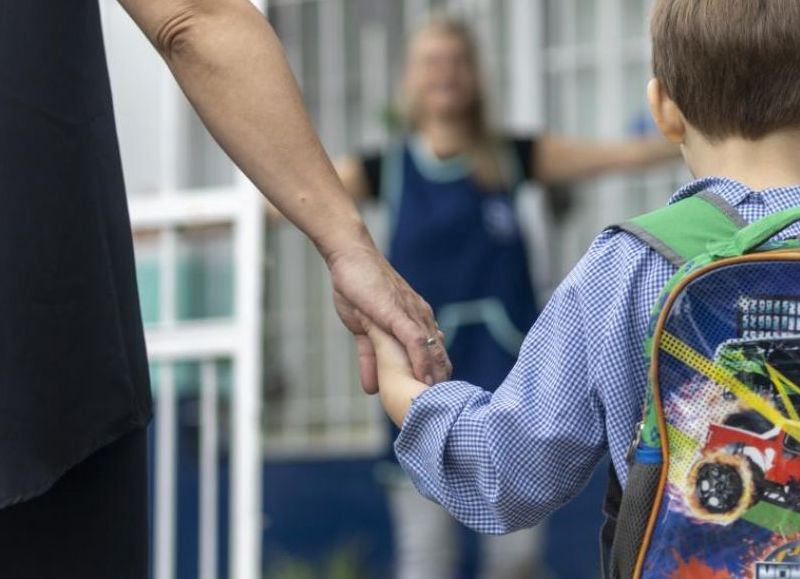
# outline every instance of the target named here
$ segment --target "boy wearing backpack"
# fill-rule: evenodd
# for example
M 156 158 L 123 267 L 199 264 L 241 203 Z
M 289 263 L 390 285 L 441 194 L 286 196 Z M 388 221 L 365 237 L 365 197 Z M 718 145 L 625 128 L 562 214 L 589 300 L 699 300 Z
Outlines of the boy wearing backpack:
M 578 493 L 606 451 L 611 455 L 613 477 L 605 507 L 609 521 L 603 533 L 605 572 L 609 577 L 800 577 L 800 328 L 800 254 L 797 250 L 800 214 L 800 4 L 795 0 L 657 0 L 652 21 L 654 77 L 647 89 L 655 122 L 667 139 L 679 144 L 696 180 L 675 193 L 669 207 L 604 231 L 560 287 L 524 341 L 516 366 L 495 393 L 461 381 L 428 386 L 415 381 L 401 347 L 377 329 L 369 330 L 378 354 L 381 400 L 388 414 L 402 429 L 394 449 L 420 492 L 478 531 L 499 534 L 534 525 Z

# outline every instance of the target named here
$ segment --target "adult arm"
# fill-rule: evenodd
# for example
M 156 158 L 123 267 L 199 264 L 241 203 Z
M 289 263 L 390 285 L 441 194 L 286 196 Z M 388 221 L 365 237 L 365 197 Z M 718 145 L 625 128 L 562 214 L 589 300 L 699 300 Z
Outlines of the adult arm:
M 544 184 L 554 185 L 592 177 L 608 172 L 637 170 L 678 158 L 681 152 L 678 147 L 660 138 L 645 138 L 619 142 L 591 141 L 552 135 L 544 135 L 539 139 L 533 152 L 531 172 Z
M 337 162 L 336 169 L 339 176 L 345 189 L 355 201 L 362 202 L 375 197 L 375 193 L 372 190 L 365 166 L 364 161 L 360 158 L 353 156 L 348 156 Z
M 343 188 L 308 119 L 301 96 L 281 46 L 269 23 L 248 0 L 119 0 L 162 56 L 213 137 L 267 198 L 314 242 L 331 270 L 337 309 L 345 325 L 357 335 L 362 381 L 369 392 L 376 389 L 374 354 L 355 311 L 359 311 L 404 343 L 418 378 L 436 381 L 447 377 L 450 367 L 442 347 L 425 348 L 425 339 L 437 332 L 430 308 L 393 270 L 377 250 L 351 198 Z
M 370 184 L 371 183 L 365 163 L 362 159 L 354 156 L 347 156 L 336 162 L 335 168 L 345 190 L 352 197 L 357 204 L 374 198 L 373 189 Z M 285 218 L 276 207 L 267 200 L 267 214 L 270 220 L 277 222 L 281 221 Z

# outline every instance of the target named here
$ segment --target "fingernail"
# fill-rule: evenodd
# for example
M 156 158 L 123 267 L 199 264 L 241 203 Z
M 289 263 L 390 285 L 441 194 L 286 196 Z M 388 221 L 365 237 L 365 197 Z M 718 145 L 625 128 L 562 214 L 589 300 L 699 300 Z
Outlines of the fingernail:
M 427 374 L 425 378 L 425 382 L 428 386 L 432 386 L 434 383 L 432 376 L 428 375 Z

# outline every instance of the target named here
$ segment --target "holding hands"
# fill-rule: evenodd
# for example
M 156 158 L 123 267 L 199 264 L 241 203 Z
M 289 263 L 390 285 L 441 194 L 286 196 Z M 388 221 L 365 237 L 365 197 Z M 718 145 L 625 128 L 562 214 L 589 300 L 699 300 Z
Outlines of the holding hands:
M 394 337 L 388 334 L 379 327 L 368 320 L 363 320 L 362 325 L 366 330 L 369 340 L 371 349 L 374 353 L 377 366 L 377 379 L 380 385 L 379 394 L 384 409 L 392 421 L 400 428 L 415 398 L 422 394 L 429 386 L 415 379 L 415 375 L 402 344 Z M 436 344 L 425 346 L 434 352 L 437 357 L 442 355 L 446 360 L 446 354 L 442 346 L 443 336 L 441 332 L 437 332 Z
M 430 307 L 396 272 L 371 242 L 344 251 L 331 253 L 327 259 L 333 282 L 335 304 L 342 321 L 356 337 L 362 385 L 367 393 L 374 394 L 378 391 L 378 384 L 384 360 L 394 362 L 393 367 L 403 367 L 411 378 L 416 377 L 420 383 L 431 384 L 449 379 L 452 367 L 442 344 L 442 336 L 437 327 Z M 383 361 L 374 347 L 379 344 L 383 346 Z M 390 340 L 388 334 L 395 337 Z

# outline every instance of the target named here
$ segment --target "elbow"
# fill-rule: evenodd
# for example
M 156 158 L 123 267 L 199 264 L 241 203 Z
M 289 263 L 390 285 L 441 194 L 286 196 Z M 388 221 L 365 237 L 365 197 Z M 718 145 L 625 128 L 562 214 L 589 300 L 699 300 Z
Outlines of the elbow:
M 536 177 L 538 182 L 545 187 L 566 185 L 582 178 L 579 168 L 576 167 L 573 160 L 568 151 L 549 151 L 542 153 L 536 165 Z
M 557 170 L 547 169 L 541 168 L 536 174 L 538 183 L 545 187 L 554 187 L 566 185 L 570 182 L 570 176 Z
M 263 15 L 247 0 L 182 0 L 175 3 L 151 30 L 148 36 L 157 50 L 170 65 L 184 62 L 209 67 L 213 69 L 235 60 L 251 49 L 254 23 L 265 23 Z
M 166 60 L 170 61 L 187 52 L 191 47 L 192 39 L 195 35 L 195 31 L 198 25 L 199 13 L 197 9 L 191 6 L 185 6 L 177 9 L 165 18 L 157 27 L 152 35 L 151 40 L 158 51 Z
M 506 534 L 534 526 L 543 520 L 547 516 L 542 504 L 532 498 L 528 489 L 518 488 L 519 480 L 513 482 L 507 481 L 502 483 L 502 488 L 498 492 L 488 496 L 484 496 L 487 511 L 491 514 L 494 524 L 489 534 Z

